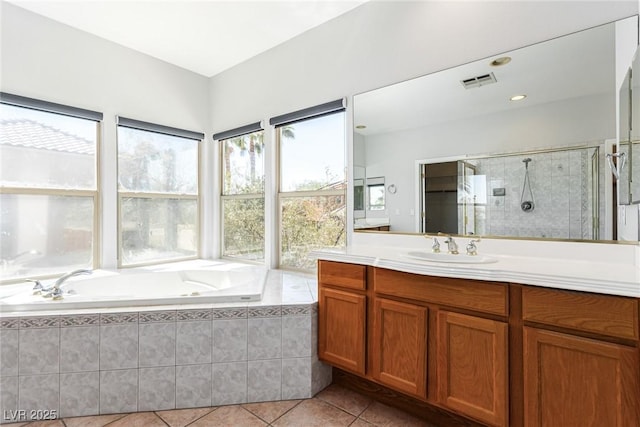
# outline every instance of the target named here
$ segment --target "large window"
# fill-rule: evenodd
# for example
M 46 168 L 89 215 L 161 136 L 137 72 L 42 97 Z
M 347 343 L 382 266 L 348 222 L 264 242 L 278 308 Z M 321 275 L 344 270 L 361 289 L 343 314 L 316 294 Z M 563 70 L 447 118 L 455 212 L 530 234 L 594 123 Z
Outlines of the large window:
M 45 277 L 77 268 L 93 268 L 96 261 L 97 237 L 97 160 L 99 125 L 103 114 L 3 93 L 0 106 L 0 275 L 4 281 L 27 277 Z
M 276 135 L 279 148 L 279 172 L 280 266 L 286 268 L 309 270 L 314 268 L 316 262 L 308 255 L 313 249 L 345 247 L 345 191 L 346 187 L 345 164 L 345 113 L 341 110 L 336 112 L 284 123 L 277 125 Z
M 255 261 L 264 261 L 265 237 L 264 168 L 263 152 L 264 148 L 264 132 L 261 130 L 221 140 L 222 164 L 222 256 L 227 257 Z
M 198 185 L 199 147 L 198 141 L 202 139 L 200 135 L 161 126 L 119 118 L 118 135 L 119 240 L 119 265 L 128 266 L 197 257 L 199 244 Z

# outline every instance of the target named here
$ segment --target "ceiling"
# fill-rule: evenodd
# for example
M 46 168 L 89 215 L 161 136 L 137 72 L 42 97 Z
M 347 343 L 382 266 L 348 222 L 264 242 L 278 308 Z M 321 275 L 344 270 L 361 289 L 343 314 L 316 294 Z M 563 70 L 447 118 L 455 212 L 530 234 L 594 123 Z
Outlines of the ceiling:
M 358 95 L 354 98 L 354 125 L 367 126 L 355 131 L 366 136 L 451 122 L 528 107 L 599 94 L 611 93 L 615 86 L 614 63 L 615 25 L 608 24 L 516 50 L 369 92 Z M 464 89 L 461 80 L 493 73 L 497 83 L 469 89 Z M 512 59 L 508 64 L 496 67 L 490 65 L 491 60 L 507 55 Z M 510 97 L 524 93 L 528 98 L 519 102 L 510 102 Z
M 5 0 L 10 3 L 68 25 L 202 75 L 208 77 L 215 75 L 292 38 L 312 28 L 322 24 L 358 6 L 368 0 L 295 0 L 281 1 L 259 0 L 255 1 L 235 0 L 224 1 L 216 0 L 83 0 Z

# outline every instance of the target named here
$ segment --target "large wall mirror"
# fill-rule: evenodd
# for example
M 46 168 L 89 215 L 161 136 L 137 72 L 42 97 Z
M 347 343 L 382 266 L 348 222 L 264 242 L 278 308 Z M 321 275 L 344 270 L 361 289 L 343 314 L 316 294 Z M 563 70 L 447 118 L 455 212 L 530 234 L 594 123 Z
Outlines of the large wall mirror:
M 432 74 L 354 96 L 353 160 L 358 172 L 357 184 L 353 190 L 359 197 L 354 229 L 377 229 L 384 224 L 393 233 L 446 233 L 464 235 L 587 240 L 616 240 L 616 206 L 620 203 L 616 179 L 609 168 L 608 159 L 619 152 L 617 136 L 619 121 L 616 113 L 621 83 L 619 50 L 626 45 L 636 50 L 639 18 L 635 17 L 596 27 Z M 383 209 L 373 209 L 365 188 L 368 178 L 382 178 L 386 189 Z M 624 72 L 632 64 L 629 54 Z

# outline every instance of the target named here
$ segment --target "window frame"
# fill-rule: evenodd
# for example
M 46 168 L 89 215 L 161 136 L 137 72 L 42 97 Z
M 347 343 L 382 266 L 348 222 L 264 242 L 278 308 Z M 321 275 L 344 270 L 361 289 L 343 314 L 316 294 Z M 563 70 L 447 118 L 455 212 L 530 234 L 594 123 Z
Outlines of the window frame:
M 93 159 L 95 178 L 93 190 L 85 189 L 68 189 L 52 187 L 34 186 L 25 187 L 0 185 L 0 194 L 36 196 L 71 197 L 77 197 L 89 199 L 93 202 L 93 212 L 91 226 L 92 244 L 90 269 L 97 269 L 100 265 L 100 260 L 102 244 L 101 234 L 102 220 L 101 185 L 101 154 L 103 117 L 102 113 L 61 104 L 52 103 L 47 101 L 0 92 L 0 103 L 12 107 L 29 109 L 39 111 L 44 113 L 75 118 L 79 120 L 88 120 L 95 123 L 95 152 Z M 56 272 L 12 277 L 7 279 L 0 277 L 0 284 L 8 284 L 24 282 L 26 278 L 37 280 L 59 277 L 61 272 Z
M 219 158 L 220 159 L 219 166 L 220 197 L 219 212 L 220 222 L 219 243 L 218 247 L 221 259 L 236 261 L 259 265 L 264 265 L 266 262 L 267 243 L 266 196 L 266 176 L 267 174 L 265 156 L 262 157 L 263 165 L 263 182 L 264 184 L 262 193 L 225 194 L 224 143 L 229 140 L 259 132 L 263 132 L 264 153 L 266 150 L 266 132 L 261 125 L 261 121 L 257 123 L 245 126 L 232 130 L 214 135 L 214 139 L 218 142 Z M 263 201 L 264 208 L 263 215 L 265 219 L 263 223 L 264 236 L 263 239 L 263 255 L 261 260 L 253 260 L 240 257 L 229 256 L 225 254 L 225 216 L 224 214 L 225 202 L 229 201 L 246 200 L 261 200 Z
M 316 114 L 308 115 L 300 119 L 274 125 L 275 141 L 275 163 L 276 199 L 277 212 L 275 212 L 277 228 L 275 235 L 275 239 L 277 247 L 277 268 L 290 271 L 296 271 L 306 273 L 313 271 L 313 270 L 288 266 L 282 264 L 283 256 L 282 249 L 283 217 L 282 213 L 283 205 L 286 200 L 302 198 L 333 197 L 342 196 L 344 201 L 345 209 L 345 245 L 346 247 L 347 199 L 348 178 L 346 169 L 347 167 L 347 147 L 348 143 L 347 136 L 347 116 L 345 108 L 340 108 L 329 111 L 318 111 Z M 279 129 L 284 126 L 310 120 L 318 119 L 333 114 L 344 114 L 345 123 L 344 130 L 344 158 L 345 164 L 344 189 L 338 190 L 282 191 L 282 164 L 281 160 L 282 148 L 282 135 Z M 335 106 L 336 101 L 318 106 L 320 109 L 325 105 L 331 104 Z M 313 111 L 314 107 L 300 111 Z M 343 103 L 344 99 L 339 101 Z
M 186 261 L 200 259 L 202 248 L 201 222 L 202 218 L 202 181 L 201 177 L 203 141 L 204 135 L 199 141 L 184 135 L 197 133 L 188 131 L 183 134 L 170 133 L 173 131 L 183 131 L 176 128 L 128 119 L 132 123 L 139 123 L 141 127 L 130 126 L 129 122 L 121 124 L 122 118 L 118 116 L 118 123 L 116 123 L 116 177 L 117 207 L 117 268 L 120 269 L 140 267 Z M 196 194 L 158 192 L 122 191 L 118 183 L 120 176 L 119 148 L 120 140 L 120 127 L 140 130 L 187 139 L 192 139 L 193 143 L 197 144 L 196 177 L 197 181 L 196 188 Z M 158 258 L 153 260 L 123 264 L 123 218 L 122 213 L 123 199 L 134 199 L 165 200 L 196 200 L 196 208 L 195 230 L 196 236 L 196 250 L 194 255 L 171 258 Z

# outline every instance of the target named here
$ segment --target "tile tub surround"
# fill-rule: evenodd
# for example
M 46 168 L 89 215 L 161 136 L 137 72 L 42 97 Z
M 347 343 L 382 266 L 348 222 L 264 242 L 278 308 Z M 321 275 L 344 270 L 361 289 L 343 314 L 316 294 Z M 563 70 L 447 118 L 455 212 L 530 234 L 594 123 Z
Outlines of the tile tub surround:
M 32 410 L 55 410 L 58 418 L 104 414 L 177 409 L 268 401 L 310 398 L 331 382 L 331 368 L 318 361 L 316 352 L 317 322 L 316 278 L 278 271 L 271 271 L 269 275 L 263 301 L 245 304 L 163 307 L 123 311 L 109 309 L 94 313 L 34 314 L 0 315 L 0 423 L 19 421 L 9 415 L 25 413 L 27 420 Z

